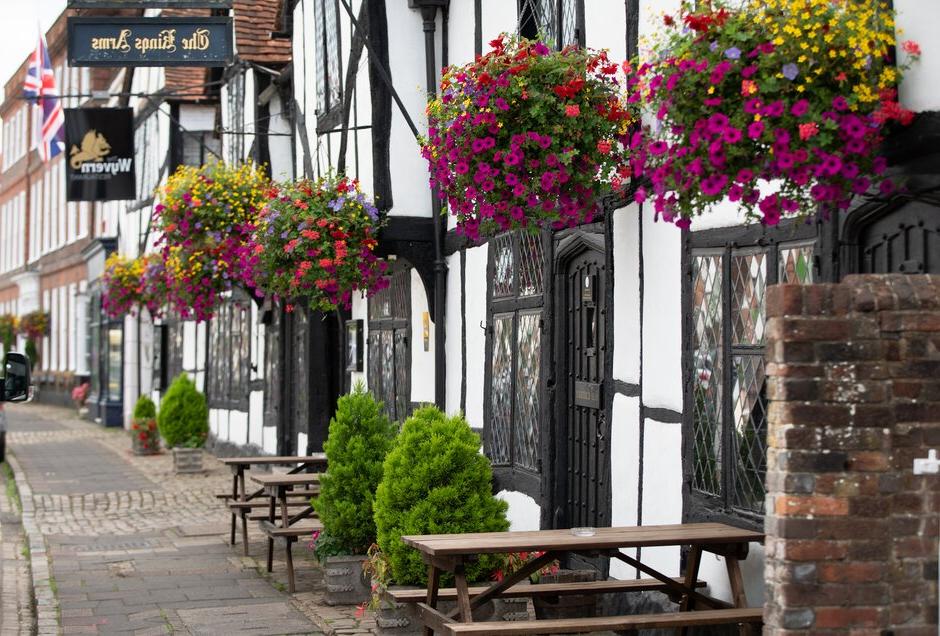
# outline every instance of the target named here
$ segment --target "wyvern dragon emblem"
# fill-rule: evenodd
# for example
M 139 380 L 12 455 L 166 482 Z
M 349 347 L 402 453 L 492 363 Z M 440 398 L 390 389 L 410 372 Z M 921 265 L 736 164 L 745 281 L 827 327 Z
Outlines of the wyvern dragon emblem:
M 81 143 L 81 149 L 73 145 L 70 152 L 70 164 L 73 169 L 78 170 L 82 164 L 89 161 L 100 162 L 110 153 L 111 147 L 103 135 L 94 129 L 90 129 L 85 135 Z

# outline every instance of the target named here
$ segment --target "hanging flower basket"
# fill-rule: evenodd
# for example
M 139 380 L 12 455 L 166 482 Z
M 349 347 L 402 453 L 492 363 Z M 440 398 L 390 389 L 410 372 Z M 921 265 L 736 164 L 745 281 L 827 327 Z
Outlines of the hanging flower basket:
M 11 314 L 0 315 L 0 344 L 7 352 L 12 348 L 17 332 L 17 320 L 15 316 Z
M 117 253 L 112 253 L 107 259 L 102 277 L 102 308 L 110 318 L 121 317 L 135 312 L 142 299 L 142 279 L 144 268 L 143 259 L 128 259 Z
M 156 206 L 154 212 L 155 227 L 162 233 L 156 244 L 160 247 L 166 274 L 167 300 L 183 319 L 208 320 L 217 308 L 221 294 L 231 289 L 234 284 L 243 282 L 237 264 L 254 226 L 269 182 L 262 169 L 252 164 L 234 167 L 220 162 L 199 167 L 181 166 L 161 190 L 161 204 Z
M 471 238 L 508 229 L 571 226 L 591 220 L 600 194 L 611 185 L 618 188 L 630 174 L 623 160 L 627 129 L 633 118 L 622 98 L 620 66 L 609 61 L 606 53 L 571 47 L 557 53 L 541 42 L 504 35 L 491 42 L 492 50 L 470 65 L 445 68 L 441 83 L 441 96 L 428 104 L 429 131 L 421 150 L 429 165 L 430 181 L 457 219 L 459 230 Z
M 18 327 L 19 333 L 29 340 L 34 342 L 49 334 L 49 313 L 41 310 L 36 310 L 26 314 L 20 318 Z
M 379 223 L 378 211 L 372 202 L 361 192 L 358 181 L 340 177 L 329 177 L 314 181 L 304 180 L 272 187 L 269 191 L 269 201 L 261 213 L 244 266 L 246 270 L 252 272 L 252 284 L 259 294 L 267 292 L 281 299 L 305 298 L 311 307 L 325 311 L 350 307 L 353 291 L 358 290 L 370 296 L 389 285 L 386 277 L 387 263 L 374 254 Z
M 896 67 L 891 56 L 895 43 L 893 15 L 887 4 L 856 0 L 748 0 L 744 3 L 684 2 L 678 14 L 664 16 L 664 26 L 649 58 L 654 62 L 641 66 L 629 83 L 637 88 L 650 113 L 651 125 L 632 136 L 630 164 L 635 174 L 647 177 L 651 187 L 637 189 L 636 200 L 651 199 L 657 214 L 686 228 L 694 217 L 725 198 L 738 205 L 752 218 L 772 226 L 785 216 L 807 215 L 819 211 L 823 216 L 849 207 L 853 198 L 876 188 L 886 195 L 896 186 L 884 176 L 887 161 L 877 152 L 890 122 L 909 123 L 914 115 L 898 105 L 895 88 L 901 71 L 920 54 L 915 42 L 903 43 L 903 63 Z

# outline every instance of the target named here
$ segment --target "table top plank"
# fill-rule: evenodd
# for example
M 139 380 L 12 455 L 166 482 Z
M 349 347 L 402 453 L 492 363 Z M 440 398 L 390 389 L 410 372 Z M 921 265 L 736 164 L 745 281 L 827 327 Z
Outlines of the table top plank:
M 285 486 L 310 485 L 319 484 L 321 475 L 318 473 L 299 473 L 297 474 L 260 474 L 250 475 L 250 479 L 254 482 L 264 487 Z
M 402 540 L 407 544 L 429 555 L 437 556 L 519 552 L 543 550 L 558 551 L 607 549 L 672 545 L 701 545 L 731 543 L 763 542 L 764 534 L 717 523 L 698 523 L 631 527 L 597 528 L 593 536 L 575 536 L 567 529 L 533 531 L 403 536 Z
M 219 458 L 220 462 L 226 465 L 267 465 L 290 464 L 325 464 L 327 460 L 325 453 L 314 453 L 316 454 L 301 456 L 265 456 L 233 457 Z

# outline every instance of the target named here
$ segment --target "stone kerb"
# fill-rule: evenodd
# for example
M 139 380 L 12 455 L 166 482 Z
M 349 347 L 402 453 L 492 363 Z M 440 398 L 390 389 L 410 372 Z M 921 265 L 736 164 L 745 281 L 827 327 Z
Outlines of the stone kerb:
M 767 366 L 768 426 L 766 599 L 766 634 L 937 634 L 937 568 L 940 477 L 912 475 L 913 460 L 940 446 L 940 276 L 879 276 L 850 276 L 838 285 L 782 285 L 770 288 L 767 295 Z

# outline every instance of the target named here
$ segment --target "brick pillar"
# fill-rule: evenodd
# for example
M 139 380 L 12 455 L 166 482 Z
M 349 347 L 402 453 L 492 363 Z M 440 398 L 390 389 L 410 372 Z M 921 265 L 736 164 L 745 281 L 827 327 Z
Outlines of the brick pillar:
M 811 634 L 937 635 L 938 517 L 940 513 L 940 476 L 913 476 L 913 458 L 926 456 L 929 448 L 940 448 L 940 276 L 878 276 L 850 276 L 841 285 L 779 285 L 767 290 L 768 455 L 765 634 Z

